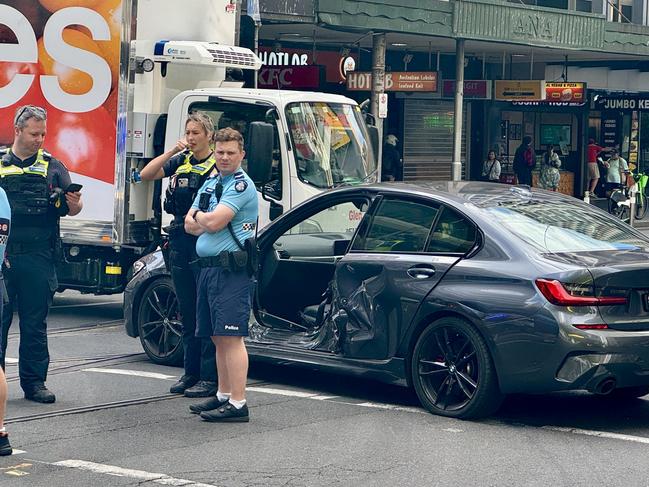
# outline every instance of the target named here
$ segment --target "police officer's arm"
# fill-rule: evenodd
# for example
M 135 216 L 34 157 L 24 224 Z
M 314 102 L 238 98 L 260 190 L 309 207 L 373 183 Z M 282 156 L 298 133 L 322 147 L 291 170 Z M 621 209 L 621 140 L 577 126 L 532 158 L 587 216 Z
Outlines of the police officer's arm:
M 207 212 L 197 211 L 193 217 L 194 221 L 199 225 L 203 232 L 214 233 L 225 228 L 234 217 L 237 212 L 225 204 L 218 204 L 214 210 Z M 186 226 L 186 232 L 187 230 L 187 224 Z
M 56 168 L 53 183 L 54 188 L 60 188 L 64 191 L 71 183 L 71 178 L 69 172 L 66 167 L 62 162 L 52 158 L 51 164 Z M 74 216 L 80 213 L 83 207 L 83 204 L 81 198 L 81 192 L 65 192 L 65 202 L 68 209 L 63 208 L 63 213 L 60 213 L 60 215 Z
M 66 192 L 65 195 L 66 201 L 69 209 L 68 216 L 74 216 L 80 213 L 83 207 L 83 204 L 81 200 L 81 192 Z
M 196 236 L 202 235 L 205 231 L 195 219 L 195 214 L 199 211 L 201 194 L 205 192 L 205 189 L 209 183 L 210 180 L 208 178 L 203 184 L 197 193 L 193 203 L 190 209 L 187 213 L 185 217 L 184 224 L 185 231 L 189 234 Z
M 140 174 L 142 180 L 157 180 L 162 179 L 165 175 L 164 166 L 173 156 L 187 148 L 186 140 L 180 139 L 173 148 L 151 160 L 141 171 Z

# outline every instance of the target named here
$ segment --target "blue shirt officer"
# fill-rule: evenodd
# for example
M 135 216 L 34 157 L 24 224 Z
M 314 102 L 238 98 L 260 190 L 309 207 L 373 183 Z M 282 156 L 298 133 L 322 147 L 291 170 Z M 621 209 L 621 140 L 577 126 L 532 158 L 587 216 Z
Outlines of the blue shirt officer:
M 216 131 L 214 153 L 219 174 L 205 182 L 185 219 L 185 231 L 198 236 L 196 251 L 199 257 L 196 262 L 200 269 L 197 280 L 197 336 L 210 336 L 216 347 L 218 386 L 216 396 L 189 407 L 193 413 L 200 413 L 202 420 L 214 422 L 246 422 L 250 419 L 245 397 L 245 390 L 248 367 L 248 357 L 243 337 L 248 335 L 251 295 L 251 279 L 242 260 L 246 254 L 242 250 L 245 240 L 254 236 L 258 215 L 257 193 L 253 182 L 240 167 L 245 155 L 242 135 L 234 129 L 227 128 Z

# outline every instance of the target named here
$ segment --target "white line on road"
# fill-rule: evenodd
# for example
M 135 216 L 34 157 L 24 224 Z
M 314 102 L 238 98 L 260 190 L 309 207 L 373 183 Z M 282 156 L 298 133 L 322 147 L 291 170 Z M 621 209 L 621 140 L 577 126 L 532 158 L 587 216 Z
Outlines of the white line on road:
M 544 426 L 540 428 L 551 431 L 606 438 L 639 443 L 649 444 L 649 438 L 622 434 L 566 427 Z M 310 392 L 282 389 L 267 387 L 250 386 L 246 389 L 252 392 L 325 401 L 339 398 L 339 396 L 328 396 Z M 357 403 L 338 401 L 341 404 L 386 410 L 406 412 L 422 414 L 430 414 L 422 408 L 401 406 L 392 404 L 384 403 L 367 402 Z M 136 376 L 168 380 L 174 379 L 177 377 L 162 374 L 132 370 L 118 369 L 90 368 L 82 370 L 90 372 L 97 372 Z M 494 423 L 504 424 L 508 424 L 497 421 Z
M 120 467 L 79 460 L 66 460 L 51 464 L 55 466 L 78 469 L 95 473 L 124 477 L 166 485 L 177 486 L 200 487 L 217 487 L 215 485 L 196 482 L 188 480 L 175 478 L 161 473 L 153 473 L 139 470 L 127 469 Z
M 112 374 L 150 378 L 165 380 L 173 380 L 178 377 L 159 373 L 141 371 L 122 369 L 100 368 L 87 368 L 81 370 L 84 372 L 92 372 Z
M 649 438 L 622 434 L 583 429 L 566 427 L 542 426 L 541 428 L 546 430 L 582 435 L 626 441 L 634 442 L 638 443 L 649 444 Z

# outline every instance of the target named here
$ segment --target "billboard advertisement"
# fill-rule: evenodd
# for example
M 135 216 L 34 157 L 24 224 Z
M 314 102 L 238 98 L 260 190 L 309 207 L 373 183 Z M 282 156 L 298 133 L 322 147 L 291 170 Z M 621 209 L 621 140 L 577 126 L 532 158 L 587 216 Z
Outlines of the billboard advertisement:
M 120 59 L 120 43 L 122 0 L 5 0 L 0 6 L 0 146 L 11 146 L 14 135 L 13 120 L 16 108 L 26 104 L 40 105 L 47 110 L 47 133 L 43 147 L 68 167 L 73 181 L 84 185 L 85 194 L 112 193 L 115 174 L 116 148 L 116 129 Z M 106 217 L 112 219 L 111 207 Z

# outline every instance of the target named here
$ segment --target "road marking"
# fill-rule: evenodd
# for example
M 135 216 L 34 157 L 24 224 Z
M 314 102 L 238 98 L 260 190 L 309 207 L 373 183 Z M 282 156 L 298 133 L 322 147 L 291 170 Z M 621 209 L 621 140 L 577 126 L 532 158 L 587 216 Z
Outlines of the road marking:
M 552 431 L 560 432 L 604 438 L 640 443 L 645 444 L 649 444 L 649 438 L 622 434 L 575 428 L 566 427 L 542 426 L 541 429 Z
M 178 377 L 159 373 L 141 371 L 124 369 L 98 368 L 87 368 L 81 370 L 84 372 L 92 372 L 112 374 L 150 378 L 165 380 L 173 380 Z
M 552 431 L 575 434 L 620 440 L 646 444 L 649 444 L 649 438 L 622 434 L 566 427 L 542 426 L 541 429 Z M 328 396 L 309 392 L 266 387 L 250 386 L 245 389 L 248 391 L 281 396 L 293 397 L 324 401 L 339 398 L 339 396 Z M 401 406 L 387 403 L 365 402 L 357 403 L 341 401 L 336 401 L 341 404 L 393 411 L 407 412 L 421 414 L 429 414 L 429 412 L 422 408 Z M 168 380 L 175 379 L 175 377 L 162 374 L 132 370 L 116 369 L 90 368 L 82 370 L 92 372 L 97 372 L 146 377 Z M 463 431 L 449 428 L 443 431 L 454 432 L 454 433 Z M 508 424 L 504 423 L 496 422 L 502 424 Z
M 171 477 L 165 474 L 148 472 L 139 470 L 127 469 L 120 467 L 79 460 L 67 460 L 53 463 L 51 465 L 88 471 L 101 474 L 110 475 L 157 483 L 164 485 L 178 486 L 199 487 L 217 487 L 215 485 L 196 482 L 188 480 Z

